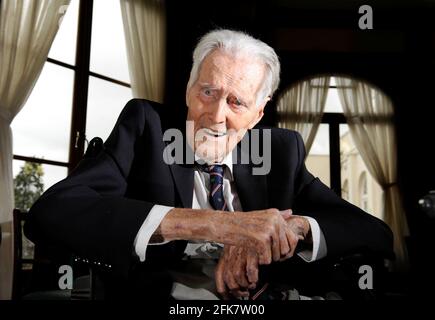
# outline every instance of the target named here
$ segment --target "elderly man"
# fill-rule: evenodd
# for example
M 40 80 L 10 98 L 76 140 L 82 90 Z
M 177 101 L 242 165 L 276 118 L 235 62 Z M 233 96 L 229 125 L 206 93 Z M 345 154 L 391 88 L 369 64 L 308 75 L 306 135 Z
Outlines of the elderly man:
M 337 256 L 356 251 L 370 251 L 387 257 L 392 253 L 392 233 L 384 223 L 341 199 L 306 170 L 304 146 L 299 133 L 276 128 L 260 130 L 259 136 L 251 133 L 262 117 L 266 105 L 278 87 L 280 67 L 277 55 L 268 45 L 243 33 L 229 30 L 216 30 L 205 35 L 199 42 L 193 54 L 193 65 L 186 91 L 187 121 L 191 128 L 183 131 L 187 148 L 181 150 L 183 162 L 168 162 L 166 132 L 172 128 L 168 125 L 170 116 L 164 106 L 144 100 L 132 100 L 125 107 L 98 157 L 83 160 L 71 175 L 48 190 L 33 206 L 27 231 L 35 241 L 53 242 L 81 256 L 110 265 L 112 270 L 108 286 L 124 296 L 148 297 L 171 296 L 177 299 L 210 299 L 222 297 L 248 297 L 261 288 L 265 281 L 259 272 L 259 265 L 271 265 L 302 258 L 308 263 L 327 256 Z M 251 141 L 251 149 L 257 143 L 267 154 L 263 156 L 268 168 L 264 174 L 256 174 L 252 153 L 244 163 L 242 141 L 246 138 Z M 189 163 L 186 159 L 189 152 L 196 161 Z

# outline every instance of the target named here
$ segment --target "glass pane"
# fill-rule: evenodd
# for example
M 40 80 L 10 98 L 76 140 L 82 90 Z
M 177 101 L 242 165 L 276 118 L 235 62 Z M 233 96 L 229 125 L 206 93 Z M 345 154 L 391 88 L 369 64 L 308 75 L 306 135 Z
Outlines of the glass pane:
M 318 130 L 309 154 L 306 159 L 306 166 L 309 171 L 315 176 L 319 178 L 325 185 L 330 186 L 330 167 L 329 144 L 329 124 L 321 124 Z
M 369 172 L 359 152 L 356 147 L 352 138 L 347 124 L 342 124 L 340 127 L 340 143 L 342 188 L 345 187 L 347 194 L 347 200 L 377 217 L 381 219 L 383 218 L 383 190 Z
M 343 111 L 339 98 L 338 94 L 338 90 L 335 88 L 329 88 L 326 101 L 325 108 L 324 112 L 333 113 L 342 113 Z
M 15 207 L 23 211 L 28 211 L 32 205 L 43 192 L 53 185 L 67 176 L 67 168 L 58 166 L 32 163 L 27 163 L 24 170 L 25 162 L 18 160 L 13 160 L 13 167 L 15 203 Z M 33 259 L 34 253 L 34 245 L 23 233 L 22 242 L 22 257 L 25 259 Z M 31 265 L 24 264 L 22 269 L 31 269 Z
M 73 71 L 47 62 L 44 66 L 43 70 L 31 94 L 24 107 L 16 117 L 12 123 L 13 137 L 13 150 L 14 154 L 26 156 L 66 162 L 68 162 L 70 130 L 72 106 L 73 78 Z
M 86 136 L 88 140 L 98 136 L 104 140 L 106 140 L 112 130 L 121 111 L 129 100 L 132 99 L 132 94 L 130 88 L 122 86 L 103 80 L 94 77 L 90 77 L 87 115 L 86 130 Z
M 63 179 L 67 176 L 68 171 L 67 167 L 57 166 L 53 165 L 41 164 L 42 172 L 41 178 L 40 180 L 43 185 L 42 190 L 45 191 L 53 185 Z M 20 172 L 26 162 L 19 160 L 13 160 L 13 175 L 15 179 Z M 33 187 L 30 189 L 35 190 Z M 28 172 L 25 173 L 28 174 Z
M 67 10 L 62 20 L 60 27 L 49 52 L 48 57 L 70 64 L 75 65 L 76 45 L 78 22 L 78 16 L 79 0 L 71 0 L 70 4 L 67 8 Z
M 91 71 L 119 80 L 129 83 L 130 81 L 128 70 L 127 58 L 125 40 L 119 0 L 94 0 L 92 31 L 91 54 L 90 67 Z

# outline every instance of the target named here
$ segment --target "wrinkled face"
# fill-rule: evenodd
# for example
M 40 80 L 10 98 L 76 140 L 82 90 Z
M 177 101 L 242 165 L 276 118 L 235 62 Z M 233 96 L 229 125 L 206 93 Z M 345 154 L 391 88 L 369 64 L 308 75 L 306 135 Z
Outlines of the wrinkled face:
M 232 150 L 243 137 L 247 130 L 253 128 L 263 116 L 264 107 L 269 98 L 256 105 L 257 96 L 264 80 L 265 74 L 265 67 L 263 63 L 248 56 L 235 57 L 216 49 L 203 60 L 197 81 L 186 91 L 186 103 L 188 107 L 187 121 L 193 121 L 193 130 L 187 130 L 187 138 L 190 145 L 198 156 L 210 163 L 219 162 Z

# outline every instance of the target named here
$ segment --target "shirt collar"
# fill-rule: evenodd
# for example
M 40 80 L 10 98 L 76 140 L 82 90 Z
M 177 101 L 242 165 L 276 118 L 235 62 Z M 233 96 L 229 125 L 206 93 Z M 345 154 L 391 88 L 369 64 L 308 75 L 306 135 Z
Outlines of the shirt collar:
M 232 181 L 233 181 L 233 165 L 232 152 L 229 152 L 225 157 L 222 162 L 216 164 L 222 165 L 226 165 L 226 166 L 228 169 L 228 171 L 225 171 L 229 173 L 229 180 Z M 195 157 L 195 161 L 202 159 L 196 154 L 193 156 Z

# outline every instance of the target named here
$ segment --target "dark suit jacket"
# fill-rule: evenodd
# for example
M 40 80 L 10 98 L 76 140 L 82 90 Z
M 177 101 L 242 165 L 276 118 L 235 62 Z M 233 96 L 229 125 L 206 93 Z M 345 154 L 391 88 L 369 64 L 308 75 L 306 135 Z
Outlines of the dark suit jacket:
M 54 243 L 83 257 L 110 264 L 114 274 L 124 279 L 131 279 L 133 274 L 147 283 L 151 274 L 153 280 L 166 279 L 166 291 L 170 289 L 170 281 L 165 275 L 164 268 L 181 257 L 185 247 L 186 241 L 174 241 L 164 245 L 148 247 L 146 262 L 140 264 L 134 254 L 133 243 L 138 231 L 154 204 L 191 208 L 192 202 L 194 168 L 188 165 L 165 165 L 162 155 L 166 145 L 162 138 L 163 131 L 169 126 L 165 107 L 145 100 L 133 99 L 126 105 L 105 145 L 104 151 L 96 158 L 84 159 L 68 177 L 47 190 L 31 209 L 31 218 L 26 228 L 28 235 L 35 241 Z M 272 127 L 271 136 L 272 163 L 270 173 L 262 176 L 251 175 L 253 164 L 234 164 L 233 171 L 238 194 L 244 211 L 269 208 L 287 209 L 292 208 L 295 214 L 310 216 L 317 220 L 326 240 L 328 256 L 337 256 L 356 251 L 368 251 L 385 256 L 392 256 L 392 234 L 389 228 L 381 221 L 342 199 L 306 170 L 304 163 L 305 155 L 303 141 L 297 132 Z

